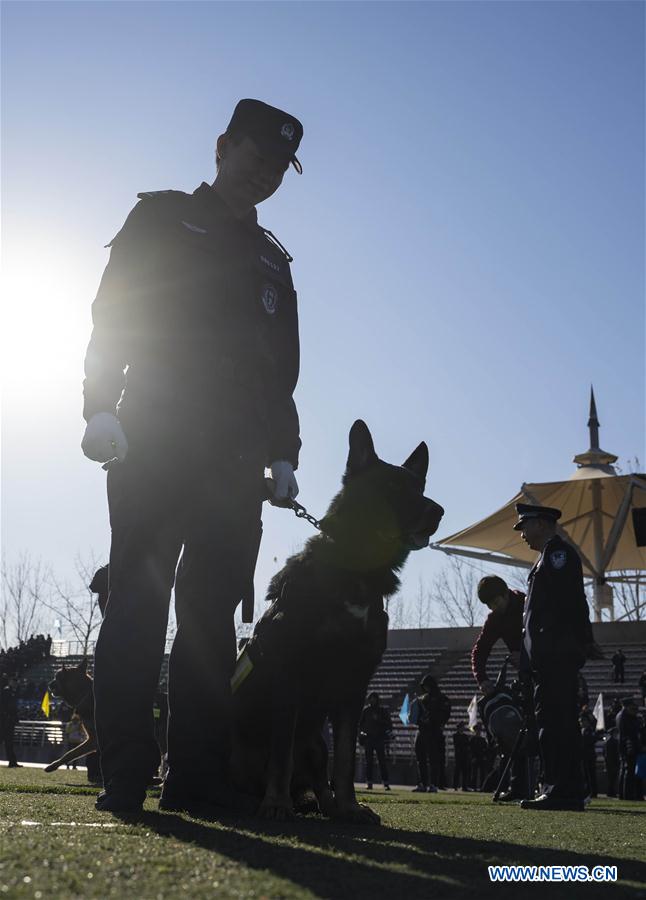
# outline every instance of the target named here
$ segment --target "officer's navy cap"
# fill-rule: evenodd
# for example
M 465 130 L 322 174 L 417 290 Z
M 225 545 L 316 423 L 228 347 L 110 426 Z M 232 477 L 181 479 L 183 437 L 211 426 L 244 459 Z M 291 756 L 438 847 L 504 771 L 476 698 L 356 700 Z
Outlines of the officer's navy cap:
M 291 162 L 298 173 L 302 174 L 302 167 L 295 154 L 298 148 L 303 135 L 303 127 L 300 121 L 286 112 L 255 99 L 243 99 L 238 102 L 226 131 L 235 131 L 249 136 L 258 146 L 262 153 Z
M 515 530 L 520 530 L 526 520 L 530 519 L 543 518 L 555 523 L 561 516 L 561 510 L 554 508 L 544 506 L 518 503 L 516 506 L 516 511 L 519 517 L 518 522 L 513 526 Z

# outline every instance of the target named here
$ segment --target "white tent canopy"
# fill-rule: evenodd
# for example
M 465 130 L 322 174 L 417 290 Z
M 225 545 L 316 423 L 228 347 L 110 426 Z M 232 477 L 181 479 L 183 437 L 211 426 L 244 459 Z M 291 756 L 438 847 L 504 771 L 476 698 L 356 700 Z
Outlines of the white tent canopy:
M 608 572 L 627 570 L 646 570 L 646 547 L 637 547 L 630 514 L 631 508 L 646 507 L 646 475 L 627 475 L 623 476 L 581 477 L 567 481 L 523 485 L 520 492 L 498 511 L 479 522 L 432 545 L 435 549 L 464 548 L 477 548 L 486 552 L 462 554 L 494 562 L 529 568 L 536 561 L 536 553 L 522 541 L 520 533 L 512 529 L 518 519 L 515 509 L 515 503 L 532 503 L 561 509 L 562 516 L 558 524 L 564 537 L 575 545 L 582 559 L 585 574 L 596 579 Z M 595 539 L 595 496 L 600 493 L 599 517 L 601 521 L 601 559 L 597 559 Z
M 519 493 L 500 509 L 485 519 L 431 545 L 435 549 L 492 563 L 529 568 L 536 561 L 536 554 L 522 540 L 520 533 L 512 529 L 517 519 L 515 505 L 520 502 L 555 507 L 563 511 L 558 526 L 561 536 L 575 546 L 582 560 L 585 575 L 593 579 L 595 584 L 595 605 L 598 616 L 602 607 L 612 608 L 612 594 L 605 581 L 626 581 L 626 571 L 646 571 L 646 547 L 637 546 L 631 515 L 633 509 L 646 507 L 646 474 L 617 475 L 613 464 L 618 457 L 599 449 L 599 428 L 594 397 L 592 392 L 588 425 L 590 429 L 590 450 L 573 458 L 579 466 L 568 481 L 523 484 Z

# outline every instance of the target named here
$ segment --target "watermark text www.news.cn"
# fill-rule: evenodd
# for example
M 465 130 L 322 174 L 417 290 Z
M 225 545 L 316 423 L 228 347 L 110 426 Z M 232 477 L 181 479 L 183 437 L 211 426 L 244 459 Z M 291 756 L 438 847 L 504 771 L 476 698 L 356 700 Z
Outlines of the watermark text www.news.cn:
M 517 865 L 505 866 L 493 865 L 488 867 L 490 882 L 617 882 L 617 866 L 596 866 L 592 868 L 581 865 L 572 866 L 560 865 L 547 866 Z

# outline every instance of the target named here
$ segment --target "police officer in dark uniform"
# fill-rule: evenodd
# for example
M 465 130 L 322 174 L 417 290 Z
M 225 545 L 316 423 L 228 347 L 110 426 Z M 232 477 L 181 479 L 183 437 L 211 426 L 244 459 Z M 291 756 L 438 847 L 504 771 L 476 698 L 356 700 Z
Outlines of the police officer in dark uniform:
M 513 528 L 521 531 L 523 540 L 541 555 L 528 575 L 528 591 L 523 624 L 523 653 L 531 669 L 535 684 L 534 704 L 543 766 L 543 792 L 538 798 L 522 800 L 521 807 L 525 809 L 560 809 L 583 810 L 582 751 L 577 702 L 578 672 L 585 662 L 587 647 L 592 640 L 588 606 L 584 591 L 581 561 L 575 549 L 557 534 L 557 522 L 561 515 L 560 509 L 519 503 L 515 507 L 520 518 Z
M 643 793 L 640 779 L 635 772 L 638 754 L 640 750 L 640 723 L 637 704 L 632 697 L 622 699 L 622 708 L 616 718 L 616 725 L 618 734 L 619 752 L 621 763 L 619 778 L 619 797 L 624 800 L 643 800 Z
M 376 753 L 383 785 L 385 790 L 390 790 L 388 769 L 386 759 L 385 748 L 386 742 L 392 738 L 392 723 L 389 709 L 381 704 L 379 694 L 373 691 L 367 697 L 367 703 L 362 712 L 359 724 L 360 740 L 363 744 L 366 763 L 366 780 L 368 789 L 373 789 L 373 777 L 374 755 Z
M 6 756 L 8 761 L 8 768 L 21 767 L 17 760 L 14 744 L 14 735 L 15 727 L 18 721 L 18 710 L 16 686 L 15 679 L 7 679 L 4 674 L 0 680 L 0 743 L 4 742 Z
M 201 802 L 230 803 L 228 772 L 231 694 L 229 681 L 235 662 L 234 610 L 242 600 L 244 621 L 252 621 L 254 571 L 261 535 L 261 506 L 266 494 L 264 467 L 272 468 L 274 502 L 285 506 L 298 490 L 294 475 L 300 450 L 299 423 L 293 398 L 299 367 L 297 308 L 287 250 L 257 222 L 255 206 L 277 191 L 290 164 L 302 171 L 295 155 L 304 129 L 294 116 L 256 100 L 241 100 L 217 146 L 217 175 L 213 184 L 202 183 L 191 195 L 176 190 L 143 194 L 111 245 L 111 255 L 92 309 L 94 326 L 85 362 L 84 415 L 88 425 L 81 445 L 87 457 L 107 464 L 111 529 L 110 593 L 96 649 L 95 674 L 96 720 L 105 790 L 96 803 L 99 809 L 124 812 L 140 810 L 157 753 L 152 712 L 164 647 L 171 590 L 174 584 L 178 628 L 169 663 L 168 775 L 160 803 L 164 809 L 187 809 Z
M 415 752 L 418 766 L 419 782 L 414 792 L 437 792 L 438 788 L 445 786 L 444 761 L 444 739 L 443 730 L 450 718 L 451 710 L 451 701 L 440 689 L 435 678 L 428 673 L 421 680 L 418 695 L 413 701 L 412 713 L 419 727 L 415 742 Z

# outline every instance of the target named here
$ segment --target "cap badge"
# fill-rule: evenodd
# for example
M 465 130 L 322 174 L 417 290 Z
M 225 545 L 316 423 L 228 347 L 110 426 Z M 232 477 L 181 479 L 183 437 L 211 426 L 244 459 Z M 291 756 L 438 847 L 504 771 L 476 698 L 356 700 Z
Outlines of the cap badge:
M 294 137 L 295 132 L 294 125 L 290 122 L 283 124 L 281 131 L 281 136 L 285 138 L 290 141 L 292 141 Z
M 266 312 L 270 315 L 272 315 L 276 312 L 278 297 L 278 293 L 274 285 L 268 283 L 263 286 L 261 298 Z
M 567 560 L 567 556 L 566 551 L 562 550 L 553 551 L 550 555 L 550 561 L 553 567 L 558 570 L 562 569 L 565 565 Z

